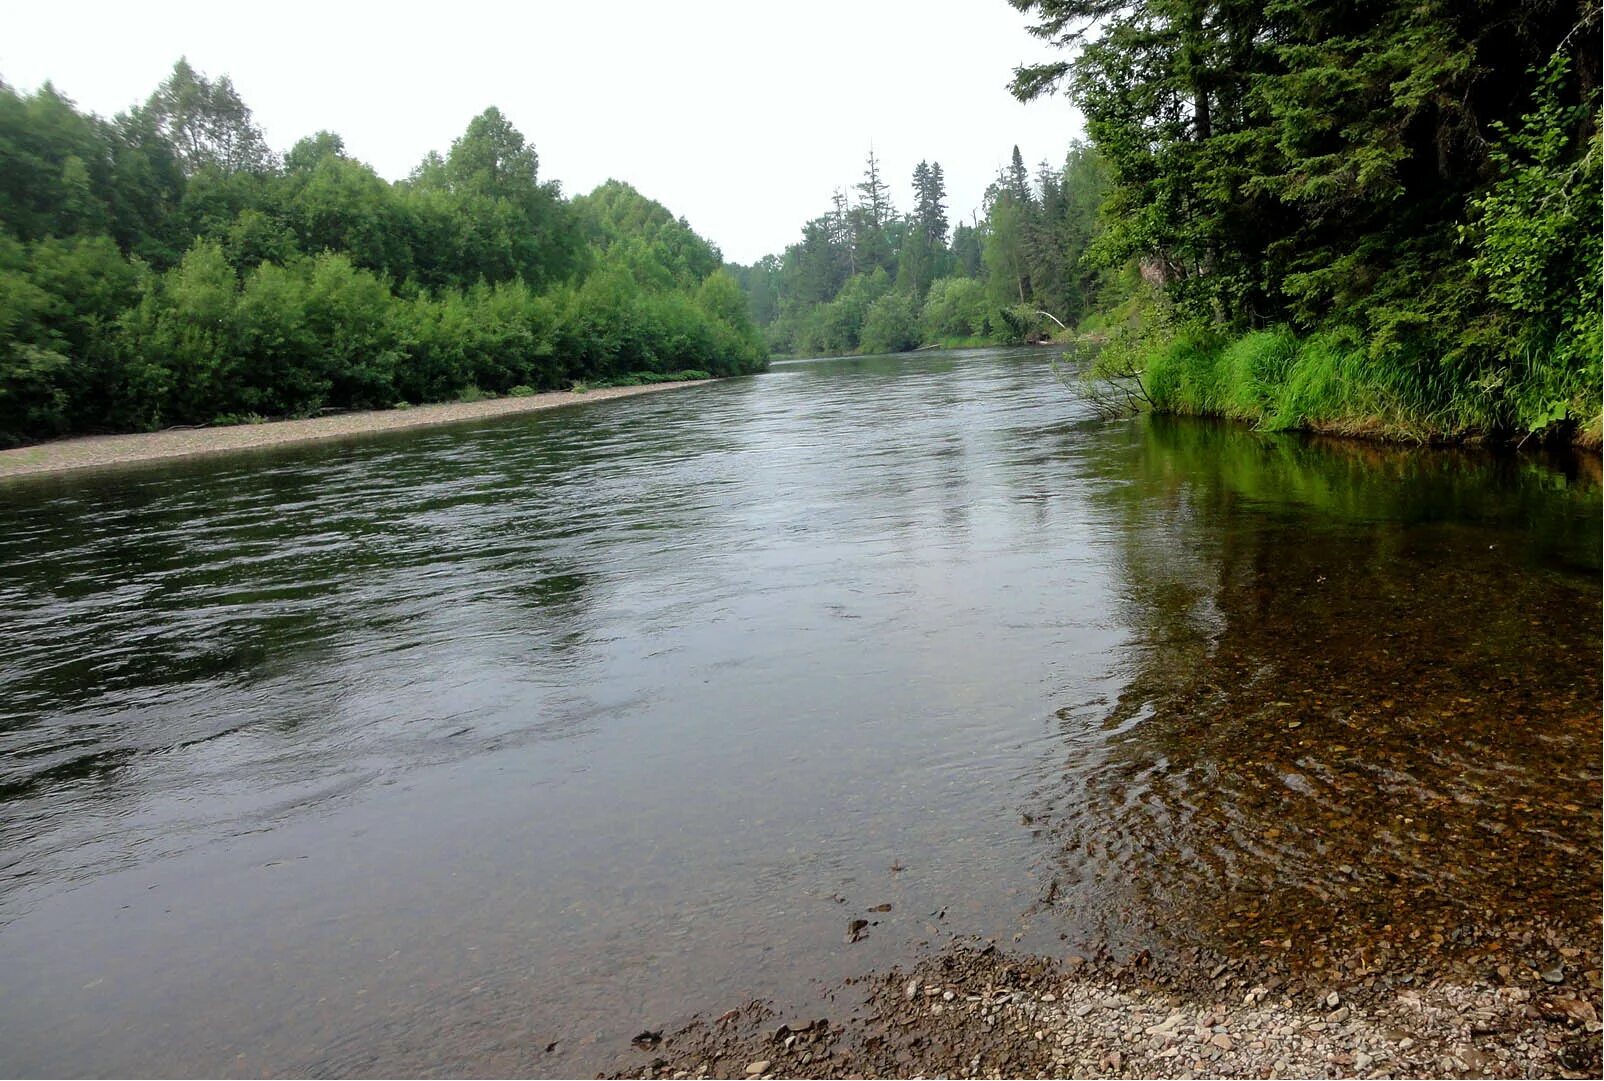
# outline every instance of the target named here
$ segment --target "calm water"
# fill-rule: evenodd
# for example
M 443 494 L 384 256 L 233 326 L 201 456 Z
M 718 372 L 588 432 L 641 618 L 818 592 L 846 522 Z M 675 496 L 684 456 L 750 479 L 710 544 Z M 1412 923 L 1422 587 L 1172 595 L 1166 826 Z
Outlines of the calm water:
M 637 1063 L 629 1036 L 766 995 L 791 1001 L 957 932 L 1025 946 L 1279 939 L 1336 950 L 1361 937 L 1387 950 L 1533 914 L 1593 933 L 1599 897 L 1600 497 L 1597 465 L 1309 443 L 1205 424 L 1101 422 L 1053 378 L 1039 350 L 787 363 L 750 379 L 482 424 L 0 488 L 0 1074 L 586 1073 Z M 856 944 L 845 939 L 853 917 L 878 920 Z

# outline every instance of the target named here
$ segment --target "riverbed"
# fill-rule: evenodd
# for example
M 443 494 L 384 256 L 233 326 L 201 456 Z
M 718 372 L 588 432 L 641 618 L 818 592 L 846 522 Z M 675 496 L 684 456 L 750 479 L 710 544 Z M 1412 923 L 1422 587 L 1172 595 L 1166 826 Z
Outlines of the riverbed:
M 1271 950 L 1290 968 L 1499 964 L 1487 945 L 1537 935 L 1579 987 L 1596 989 L 1599 893 L 1600 491 L 1597 461 L 1322 442 L 1197 422 L 1101 419 L 1051 369 L 1052 352 L 1025 348 L 780 363 L 761 375 L 580 408 L 0 485 L 0 969 L 0 1071 L 8 1074 L 569 1075 L 638 1068 L 632 1037 L 763 998 L 806 1004 L 843 979 L 907 962 L 959 936 L 1042 954 Z

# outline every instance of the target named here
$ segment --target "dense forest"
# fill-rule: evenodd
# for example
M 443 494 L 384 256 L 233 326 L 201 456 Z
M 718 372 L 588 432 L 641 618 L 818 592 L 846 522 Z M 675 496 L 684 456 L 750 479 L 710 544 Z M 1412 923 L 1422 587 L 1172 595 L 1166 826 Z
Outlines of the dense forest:
M 1043 339 L 1063 327 L 1091 321 L 1130 293 L 1133 274 L 1093 256 L 1092 247 L 1102 230 L 1101 209 L 1109 190 L 1109 172 L 1094 147 L 1074 142 L 1060 165 L 1042 161 L 1032 177 L 1017 148 L 983 194 L 984 218 L 949 223 L 943 165 L 921 160 L 911 174 L 911 209 L 899 214 L 877 155 L 870 151 L 861 182 L 832 194 L 829 211 L 804 224 L 800 241 L 747 267 L 731 268 L 751 299 L 752 313 L 776 353 L 809 355 L 903 351 L 922 345 L 1001 344 Z
M 1279 427 L 1311 426 L 1425 438 L 1552 432 L 1598 442 L 1601 388 L 1600 21 L 1596 0 L 1341 0 L 1203 3 L 1198 0 L 1010 0 L 1034 18 L 1034 33 L 1066 49 L 1063 61 L 1017 70 L 1012 89 L 1026 99 L 1063 87 L 1077 103 L 1111 176 L 1100 255 L 1111 262 L 1135 261 L 1152 284 L 1141 326 L 1105 352 L 1104 370 L 1128 376 L 1136 394 L 1160 409 L 1236 416 Z
M 908 350 L 920 344 L 1027 340 L 1055 330 L 1040 312 L 1107 341 L 1096 371 L 1138 407 L 1239 417 L 1272 428 L 1310 427 L 1420 439 L 1548 433 L 1598 443 L 1600 428 L 1600 6 L 1589 1 L 1301 0 L 1243 3 L 1182 0 L 1008 0 L 1032 20 L 1031 32 L 1065 50 L 1062 60 L 1016 70 L 1011 89 L 1023 100 L 1065 91 L 1085 116 L 1088 141 L 1029 176 L 1017 152 L 986 192 L 984 217 L 948 230 L 941 166 L 921 163 L 913 176 L 914 207 L 900 216 L 890 203 L 877 161 L 781 254 L 735 270 L 773 350 L 806 354 Z
M 617 181 L 572 200 L 539 177 L 537 152 L 497 109 L 486 109 L 444 155 L 431 153 L 404 182 L 390 183 L 347 155 L 339 135 L 320 131 L 279 156 L 270 149 L 227 77 L 211 80 L 182 61 L 146 102 L 111 120 L 85 114 L 50 85 L 25 95 L 0 82 L 0 446 L 72 433 L 141 430 L 564 388 L 579 382 L 637 382 L 755 370 L 767 357 L 740 290 L 715 248 L 659 204 Z

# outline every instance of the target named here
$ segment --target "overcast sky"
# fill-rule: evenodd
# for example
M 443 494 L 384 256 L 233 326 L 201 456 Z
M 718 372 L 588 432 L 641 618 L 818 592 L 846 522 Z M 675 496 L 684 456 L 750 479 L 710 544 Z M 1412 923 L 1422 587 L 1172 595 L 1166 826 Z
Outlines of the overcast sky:
M 0 79 L 26 92 L 48 79 L 85 109 L 109 116 L 148 96 L 181 54 L 208 76 L 229 75 L 276 150 L 322 128 L 341 134 L 349 152 L 391 179 L 403 178 L 430 149 L 446 150 L 476 112 L 496 104 L 536 147 L 544 179 L 558 179 L 571 196 L 612 177 L 627 181 L 690 221 L 733 261 L 748 262 L 797 240 L 802 222 L 828 210 L 832 190 L 857 182 L 872 142 L 900 209 L 909 206 L 911 170 L 921 158 L 940 162 L 946 172 L 951 219 L 967 218 L 1016 142 L 1030 167 L 1046 158 L 1058 163 L 1082 124 L 1066 99 L 1020 105 L 1004 89 L 1015 64 L 1052 55 L 1005 0 L 576 0 L 495 4 L 462 1 L 415 4 L 160 2 L 8 4 L 0 44 Z

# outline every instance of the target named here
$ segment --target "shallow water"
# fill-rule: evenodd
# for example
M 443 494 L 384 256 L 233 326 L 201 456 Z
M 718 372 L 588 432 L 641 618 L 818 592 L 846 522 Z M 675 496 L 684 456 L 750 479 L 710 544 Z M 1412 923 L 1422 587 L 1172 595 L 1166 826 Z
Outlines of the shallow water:
M 589 1073 L 639 1062 L 628 1037 L 765 995 L 790 1000 L 958 933 L 1041 949 L 1088 942 L 1413 941 L 1519 912 L 1584 926 L 1598 909 L 1600 496 L 1596 465 L 1318 443 L 1204 423 L 1101 422 L 1050 374 L 1046 352 L 1025 349 L 789 363 L 750 379 L 471 425 L 0 488 L 0 1074 Z M 850 943 L 850 919 L 876 920 Z

